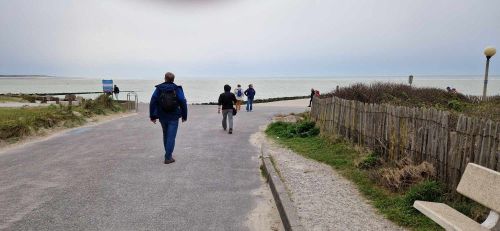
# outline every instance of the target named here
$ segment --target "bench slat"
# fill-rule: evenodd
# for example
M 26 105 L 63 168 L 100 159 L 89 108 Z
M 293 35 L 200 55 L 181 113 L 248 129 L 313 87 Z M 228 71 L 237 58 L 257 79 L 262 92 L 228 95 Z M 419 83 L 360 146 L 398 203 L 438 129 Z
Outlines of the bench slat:
M 469 163 L 466 168 L 464 173 L 457 188 L 457 192 L 474 200 L 488 208 L 500 213 L 500 173 L 473 163 Z
M 464 215 L 447 205 L 442 203 L 429 202 L 423 201 L 415 201 L 413 206 L 418 210 L 431 219 L 447 230 L 460 231 L 490 231 L 475 221 Z

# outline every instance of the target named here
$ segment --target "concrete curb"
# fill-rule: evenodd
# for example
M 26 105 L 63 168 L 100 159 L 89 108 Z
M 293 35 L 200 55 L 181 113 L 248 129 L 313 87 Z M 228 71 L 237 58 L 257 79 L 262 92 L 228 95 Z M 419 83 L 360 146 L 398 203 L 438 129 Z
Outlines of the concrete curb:
M 283 224 L 286 231 L 303 231 L 305 230 L 300 221 L 295 208 L 292 203 L 284 184 L 281 180 L 277 173 L 275 168 L 271 161 L 271 158 L 268 156 L 264 156 L 263 150 L 261 149 L 262 154 L 262 158 L 261 158 L 267 180 L 271 189 L 276 205 L 280 214 L 281 219 Z

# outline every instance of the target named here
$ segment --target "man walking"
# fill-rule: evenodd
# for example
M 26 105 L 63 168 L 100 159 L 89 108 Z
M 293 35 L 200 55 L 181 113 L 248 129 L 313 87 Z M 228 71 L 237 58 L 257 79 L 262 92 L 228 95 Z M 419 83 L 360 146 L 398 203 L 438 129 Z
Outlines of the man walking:
M 118 101 L 118 96 L 120 92 L 120 91 L 117 85 L 114 85 L 113 93 L 114 93 L 116 101 L 117 99 Z
M 175 77 L 173 73 L 167 72 L 165 75 L 165 82 L 156 86 L 156 88 L 151 98 L 150 105 L 150 119 L 155 125 L 158 118 L 160 122 L 163 132 L 163 140 L 165 152 L 165 157 L 164 164 L 169 164 L 175 162 L 172 156 L 175 144 L 175 140 L 179 122 L 179 118 L 182 118 L 182 122 L 187 121 L 187 102 L 182 87 L 174 84 Z
M 251 112 L 253 109 L 253 103 L 254 97 L 256 93 L 254 89 L 252 84 L 250 84 L 248 89 L 244 91 L 244 93 L 247 97 L 246 111 L 249 112 Z
M 228 133 L 232 135 L 233 129 L 233 106 L 237 101 L 236 95 L 230 92 L 231 88 L 227 83 L 224 87 L 224 92 L 220 94 L 218 101 L 218 112 L 220 115 L 221 111 L 221 106 L 223 115 L 222 124 L 224 131 L 227 129 L 228 123 L 229 125 L 229 129 Z

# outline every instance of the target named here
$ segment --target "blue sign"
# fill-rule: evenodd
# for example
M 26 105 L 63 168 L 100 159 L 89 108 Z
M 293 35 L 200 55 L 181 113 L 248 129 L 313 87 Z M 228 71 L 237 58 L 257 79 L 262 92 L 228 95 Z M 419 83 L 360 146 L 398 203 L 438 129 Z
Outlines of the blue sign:
M 113 91 L 113 80 L 102 80 L 103 88 L 103 92 L 106 93 L 112 93 Z

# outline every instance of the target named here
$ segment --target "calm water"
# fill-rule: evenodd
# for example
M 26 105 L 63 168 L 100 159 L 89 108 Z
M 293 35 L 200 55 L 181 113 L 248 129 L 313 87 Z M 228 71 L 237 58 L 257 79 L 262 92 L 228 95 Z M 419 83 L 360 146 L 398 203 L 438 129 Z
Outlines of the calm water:
M 264 78 L 251 80 L 246 78 L 241 80 L 233 79 L 187 79 L 177 78 L 176 83 L 182 85 L 189 103 L 196 103 L 213 102 L 217 100 L 219 95 L 223 90 L 223 84 L 229 84 L 234 88 L 238 83 L 245 87 L 252 82 L 257 92 L 256 98 L 260 99 L 278 97 L 308 95 L 311 88 L 317 89 L 322 93 L 328 92 L 336 88 L 337 85 L 341 86 L 347 86 L 357 82 L 370 83 L 381 81 L 386 82 L 403 83 L 407 83 L 407 76 L 404 77 L 334 77 L 328 78 L 324 77 L 320 78 Z M 50 78 L 0 78 L 0 93 L 37 93 L 102 91 L 101 79 Z M 465 94 L 482 95 L 483 80 L 483 76 L 462 76 L 454 77 L 448 76 L 444 77 L 436 76 L 431 76 L 421 77 L 415 76 L 413 83 L 415 86 L 419 86 L 444 88 L 448 86 L 455 88 L 460 92 Z M 162 81 L 150 80 L 125 80 L 115 79 L 114 83 L 118 85 L 122 91 L 137 91 L 140 102 L 148 102 L 156 84 L 158 84 Z M 488 90 L 488 95 L 495 95 L 500 94 L 500 76 L 492 76 L 489 81 Z M 121 93 L 119 98 L 126 99 L 126 93 Z

